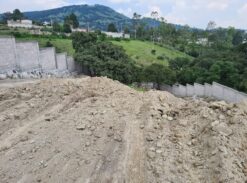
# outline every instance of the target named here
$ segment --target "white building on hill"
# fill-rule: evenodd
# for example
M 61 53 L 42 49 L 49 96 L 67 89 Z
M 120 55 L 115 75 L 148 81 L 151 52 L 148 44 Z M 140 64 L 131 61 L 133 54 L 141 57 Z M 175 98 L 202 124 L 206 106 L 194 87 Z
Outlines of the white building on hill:
M 130 38 L 130 34 L 121 33 L 113 32 L 103 32 L 105 31 L 101 32 L 105 34 L 109 37 L 116 38 L 124 38 L 129 39 Z
M 9 20 L 7 21 L 8 27 L 19 28 L 32 28 L 37 27 L 33 25 L 32 20 L 19 20 L 15 21 L 13 20 Z

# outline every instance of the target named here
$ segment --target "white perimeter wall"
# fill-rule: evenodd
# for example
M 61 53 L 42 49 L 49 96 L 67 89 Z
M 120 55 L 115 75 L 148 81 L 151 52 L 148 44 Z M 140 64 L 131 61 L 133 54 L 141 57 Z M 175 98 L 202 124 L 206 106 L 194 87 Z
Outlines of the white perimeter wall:
M 44 48 L 46 49 L 41 49 L 39 55 L 40 62 L 42 70 L 43 71 L 45 72 L 46 71 L 56 70 L 57 66 L 56 65 L 56 55 L 55 48 Z
M 16 69 L 16 54 L 15 43 L 15 39 L 11 37 L 0 37 L 0 73 L 3 73 L 9 71 L 7 70 L 12 70 Z
M 220 100 L 222 100 L 233 103 L 238 103 L 244 100 L 247 100 L 247 94 L 243 93 L 233 89 L 220 84 L 215 82 L 214 81 L 212 85 L 206 83 L 203 85 L 196 83 L 193 85 L 191 85 L 187 84 L 186 86 L 180 85 L 174 85 L 172 86 L 172 90 L 169 89 L 169 93 L 170 92 L 177 96 L 182 97 L 190 97 L 194 96 L 203 97 L 211 97 Z M 168 87 L 163 88 L 164 89 Z
M 40 70 L 39 53 L 39 47 L 38 42 L 17 42 L 16 45 L 16 50 L 18 67 L 20 68 L 20 71 L 27 71 Z
M 57 69 L 61 71 L 64 71 L 68 69 L 67 56 L 67 54 L 65 53 L 59 53 L 61 54 L 57 54 L 56 57 L 57 65 Z

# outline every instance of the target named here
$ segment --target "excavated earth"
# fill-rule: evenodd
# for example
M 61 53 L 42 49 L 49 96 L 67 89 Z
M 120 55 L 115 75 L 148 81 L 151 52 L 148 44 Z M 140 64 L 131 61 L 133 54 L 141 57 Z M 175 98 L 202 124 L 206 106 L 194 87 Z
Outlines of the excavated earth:
M 238 105 L 230 104 L 220 101 L 208 101 L 200 99 L 179 99 L 168 93 L 159 91 L 139 92 L 115 81 L 105 78 L 91 78 L 87 77 L 74 79 L 51 79 L 15 85 L 11 87 L 0 87 L 0 183 L 33 183 L 37 182 L 54 183 L 190 183 L 247 183 L 247 104 L 243 103 Z

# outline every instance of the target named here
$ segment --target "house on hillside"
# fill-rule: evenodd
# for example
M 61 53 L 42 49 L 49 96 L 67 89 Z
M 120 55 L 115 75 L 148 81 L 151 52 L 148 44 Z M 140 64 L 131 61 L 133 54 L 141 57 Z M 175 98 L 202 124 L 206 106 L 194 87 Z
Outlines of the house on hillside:
M 122 32 L 121 33 L 115 32 L 103 32 L 105 31 L 101 32 L 105 34 L 109 37 L 116 38 L 123 38 L 130 39 L 130 34 L 126 34 Z
M 8 20 L 7 23 L 8 27 L 19 28 L 40 28 L 40 26 L 33 25 L 33 24 L 32 20 L 18 20 L 16 21 L 12 20 Z
M 74 32 L 88 32 L 88 30 L 87 29 L 79 28 L 73 29 L 75 28 L 71 28 L 71 31 Z
M 208 45 L 208 38 L 198 38 L 196 42 L 196 44 L 205 46 Z

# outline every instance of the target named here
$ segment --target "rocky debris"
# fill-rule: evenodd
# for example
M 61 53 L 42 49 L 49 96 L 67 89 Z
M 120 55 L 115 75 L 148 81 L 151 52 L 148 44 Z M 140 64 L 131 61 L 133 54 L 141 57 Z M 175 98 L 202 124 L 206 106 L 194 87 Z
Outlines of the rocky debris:
M 55 70 L 46 72 L 36 71 L 36 70 L 29 72 L 19 72 L 14 70 L 10 70 L 3 74 L 0 74 L 0 80 L 11 79 L 33 79 L 50 78 L 65 78 L 70 76 L 74 76 L 74 73 L 70 73 L 67 71 L 61 71 Z
M 84 124 L 80 124 L 76 126 L 76 129 L 79 130 L 85 130 L 86 129 L 86 125 Z
M 105 78 L 91 78 L 87 77 L 78 79 L 62 79 L 52 78 L 11 88 L 0 88 L 0 182 L 86 182 L 90 183 L 97 182 L 161 182 L 227 182 L 246 183 L 247 177 L 247 103 L 235 105 L 219 101 L 208 101 L 201 99 L 179 99 L 168 93 L 159 91 L 138 92 L 118 82 Z M 16 76 L 26 78 L 28 73 L 19 73 L 15 71 L 8 73 L 7 78 Z M 41 75 L 37 72 L 32 74 Z

